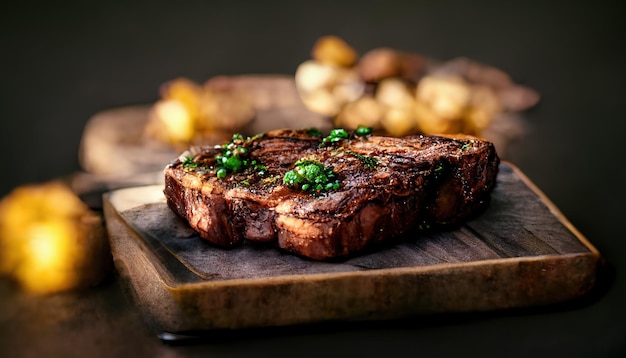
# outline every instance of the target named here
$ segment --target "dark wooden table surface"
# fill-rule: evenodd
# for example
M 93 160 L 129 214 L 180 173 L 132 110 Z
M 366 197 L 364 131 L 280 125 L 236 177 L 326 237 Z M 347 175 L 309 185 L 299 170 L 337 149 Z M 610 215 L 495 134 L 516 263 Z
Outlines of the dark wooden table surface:
M 77 153 L 84 125 L 93 114 L 109 108 L 155 101 L 160 83 L 182 75 L 200 81 L 219 74 L 267 73 L 291 73 L 308 56 L 312 44 L 320 35 L 339 34 L 362 52 L 380 45 L 424 53 L 443 60 L 462 55 L 502 68 L 520 82 L 536 89 L 542 94 L 541 104 L 524 114 L 531 130 L 507 152 L 507 159 L 519 167 L 605 257 L 609 268 L 601 275 L 599 291 L 582 302 L 527 310 L 422 318 L 355 324 L 339 324 L 239 332 L 176 344 L 162 343 L 148 327 L 127 294 L 116 271 L 102 284 L 86 291 L 34 298 L 25 294 L 4 280 L 0 281 L 0 357 L 59 356 L 293 356 L 397 355 L 456 356 L 473 353 L 485 356 L 524 356 L 617 357 L 626 354 L 626 284 L 625 280 L 626 246 L 622 225 L 624 212 L 626 172 L 624 149 L 624 25 L 617 1 L 555 3 L 528 1 L 512 5 L 497 1 L 477 2 L 450 1 L 431 3 L 403 1 L 319 2 L 302 4 L 276 1 L 235 4 L 223 2 L 135 2 L 109 1 L 89 5 L 78 2 L 59 4 L 42 2 L 7 5 L 0 15 L 1 40 L 0 151 L 5 166 L 0 179 L 1 197 L 17 185 L 57 178 L 79 170 Z

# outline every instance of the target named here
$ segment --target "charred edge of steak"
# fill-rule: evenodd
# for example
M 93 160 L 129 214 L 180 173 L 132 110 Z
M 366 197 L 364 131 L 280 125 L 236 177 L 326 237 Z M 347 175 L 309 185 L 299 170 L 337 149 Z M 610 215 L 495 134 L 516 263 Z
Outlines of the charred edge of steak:
M 255 242 L 276 243 L 281 248 L 299 255 L 318 260 L 344 258 L 372 247 L 396 241 L 400 237 L 415 230 L 424 223 L 435 226 L 457 224 L 480 212 L 487 206 L 490 194 L 495 185 L 499 159 L 492 143 L 470 136 L 445 137 L 437 136 L 419 136 L 400 138 L 373 136 L 348 139 L 329 146 L 321 145 L 321 137 L 307 135 L 304 131 L 282 130 L 267 133 L 247 143 L 250 157 L 268 167 L 263 177 L 248 169 L 221 179 L 205 172 L 185 170 L 180 159 L 165 167 L 165 194 L 168 205 L 205 239 L 219 246 L 233 247 L 245 239 Z M 283 174 L 294 168 L 294 163 L 303 157 L 333 169 L 341 184 L 340 189 L 318 195 L 291 188 L 282 183 Z M 204 148 L 195 155 L 200 159 L 215 156 L 216 149 Z

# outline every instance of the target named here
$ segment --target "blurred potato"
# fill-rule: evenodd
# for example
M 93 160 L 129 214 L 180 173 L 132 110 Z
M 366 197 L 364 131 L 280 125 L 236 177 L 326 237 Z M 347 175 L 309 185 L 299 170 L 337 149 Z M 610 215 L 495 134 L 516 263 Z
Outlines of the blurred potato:
M 332 117 L 339 113 L 341 109 L 340 103 L 338 102 L 330 91 L 323 89 L 317 89 L 306 94 L 302 96 L 302 100 L 304 105 L 310 110 L 323 115 L 330 117 Z
M 437 116 L 445 119 L 454 120 L 461 118 L 471 98 L 471 91 L 469 86 L 462 78 L 455 76 L 426 76 L 418 83 L 416 93 L 417 101 L 427 104 L 433 113 Z
M 538 93 L 527 87 L 515 84 L 509 75 L 500 69 L 462 57 L 443 62 L 439 62 L 416 53 L 402 51 L 387 47 L 378 47 L 366 52 L 354 62 L 351 47 L 341 39 L 330 36 L 318 39 L 312 50 L 312 59 L 303 63 L 296 72 L 296 83 L 300 97 L 309 109 L 329 117 L 334 125 L 354 128 L 360 124 L 383 130 L 386 134 L 399 136 L 416 133 L 437 134 L 463 133 L 467 134 L 496 133 L 488 130 L 496 118 L 509 118 L 505 114 L 526 109 L 536 104 L 539 99 Z M 360 90 L 347 91 L 338 85 L 338 68 L 355 71 L 359 81 L 351 78 L 347 87 Z
M 387 133 L 392 136 L 403 136 L 415 132 L 416 128 L 415 123 L 415 114 L 412 108 L 389 107 L 386 111 L 381 121 L 381 125 Z
M 336 127 L 341 127 L 349 129 L 356 129 L 360 125 L 376 129 L 380 128 L 382 119 L 385 113 L 384 106 L 373 98 L 371 97 L 361 97 L 355 101 L 347 104 L 346 105 L 337 116 L 334 123 Z
M 356 51 L 342 39 L 336 36 L 324 36 L 317 40 L 312 50 L 312 58 L 322 64 L 343 67 L 351 67 L 356 63 L 358 56 Z
M 313 60 L 309 60 L 298 66 L 295 75 L 295 80 L 296 88 L 304 105 L 310 110 L 324 115 L 330 117 L 336 116 L 346 104 L 355 101 L 363 95 L 364 91 L 364 85 L 360 80 L 354 69 L 340 67 L 326 64 Z
M 397 108 L 412 111 L 415 103 L 414 86 L 410 85 L 403 80 L 398 78 L 388 78 L 381 81 L 376 89 L 375 96 L 376 100 L 382 104 L 390 108 Z
M 483 85 L 473 85 L 471 88 L 471 96 L 465 116 L 465 125 L 464 132 L 471 134 L 479 134 L 490 125 L 494 117 L 505 110 L 496 92 L 491 87 Z
M 460 118 L 454 119 L 445 118 L 440 116 L 436 113 L 424 102 L 418 101 L 415 106 L 415 121 L 419 132 L 426 134 L 450 134 L 462 132 L 462 122 Z
M 339 69 L 335 66 L 329 66 L 313 60 L 308 60 L 299 65 L 295 73 L 295 81 L 297 89 L 300 93 L 305 94 L 310 93 L 321 88 L 331 88 L 337 80 Z

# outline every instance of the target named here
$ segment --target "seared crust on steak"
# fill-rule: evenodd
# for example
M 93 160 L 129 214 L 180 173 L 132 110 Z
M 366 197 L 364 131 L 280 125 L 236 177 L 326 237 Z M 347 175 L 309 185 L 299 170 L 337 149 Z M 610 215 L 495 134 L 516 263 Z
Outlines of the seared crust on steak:
M 307 130 L 275 130 L 245 141 L 249 159 L 265 165 L 262 171 L 251 166 L 238 173 L 231 173 L 221 179 L 216 176 L 215 158 L 223 152 L 221 147 L 201 147 L 193 148 L 165 167 L 165 194 L 168 205 L 205 239 L 219 246 L 228 247 L 241 243 L 243 239 L 259 242 L 276 242 L 282 249 L 317 260 L 345 257 L 375 245 L 390 242 L 422 225 L 445 225 L 456 224 L 481 211 L 487 204 L 496 181 L 499 159 L 492 143 L 472 136 L 413 136 L 400 138 L 369 135 L 362 137 L 353 135 L 336 143 L 324 144 L 321 136 L 309 135 Z M 333 170 L 341 185 L 338 189 L 314 194 L 283 184 L 283 177 L 301 158 L 322 163 Z M 191 169 L 183 164 L 189 155 L 198 166 Z

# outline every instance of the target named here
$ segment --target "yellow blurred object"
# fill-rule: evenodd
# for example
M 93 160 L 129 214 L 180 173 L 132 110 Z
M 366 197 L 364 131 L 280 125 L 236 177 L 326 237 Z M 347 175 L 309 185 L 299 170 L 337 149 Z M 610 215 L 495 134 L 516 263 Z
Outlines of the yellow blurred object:
M 389 135 L 394 136 L 402 136 L 415 131 L 415 127 L 414 112 L 409 109 L 396 107 L 391 107 L 386 112 L 381 122 L 382 126 Z
M 197 144 L 212 144 L 221 143 L 225 140 L 229 139 L 233 132 L 237 132 L 254 118 L 255 112 L 250 99 L 243 93 L 227 88 L 216 88 L 200 85 L 186 78 L 177 78 L 163 85 L 160 92 L 162 98 L 154 104 L 150 112 L 150 117 L 145 130 L 147 136 L 176 147 L 185 148 L 190 145 Z
M 295 82 L 296 88 L 305 106 L 312 111 L 331 117 L 336 116 L 346 104 L 354 101 L 361 97 L 364 91 L 364 86 L 354 69 L 346 68 L 322 63 L 315 60 L 309 60 L 299 65 L 295 74 Z
M 462 78 L 454 76 L 426 76 L 418 83 L 416 92 L 417 100 L 428 105 L 435 115 L 450 120 L 461 118 L 468 104 L 471 97 L 471 91 L 469 86 Z
M 489 126 L 496 115 L 504 111 L 503 105 L 494 90 L 487 86 L 473 85 L 469 107 L 466 112 L 465 119 L 465 124 L 466 132 L 471 133 L 478 134 Z
M 342 39 L 336 36 L 325 36 L 318 39 L 313 48 L 312 53 L 312 58 L 317 61 L 323 64 L 344 67 L 351 67 L 356 63 L 358 56 L 355 50 Z
M 203 90 L 201 86 L 186 78 L 179 78 L 164 84 L 161 88 L 161 97 L 167 100 L 171 100 L 181 104 L 186 110 L 191 118 L 197 118 L 200 110 L 202 92 Z
M 173 143 L 188 143 L 192 141 L 194 136 L 194 116 L 184 104 L 176 100 L 170 99 L 172 100 L 163 100 L 156 103 L 153 108 L 153 113 L 158 125 L 163 128 L 162 137 L 165 141 Z
M 376 100 L 385 105 L 392 108 L 398 108 L 403 110 L 412 111 L 415 104 L 414 87 L 409 85 L 404 81 L 398 78 L 388 78 L 381 81 L 378 85 L 375 95 Z
M 59 182 L 51 182 L 43 184 L 20 186 L 0 201 L 0 274 L 10 276 L 29 292 L 40 294 L 52 293 L 91 286 L 100 282 L 108 272 L 111 266 L 110 252 L 101 218 L 90 210 L 68 187 Z
M 380 128 L 380 123 L 384 115 L 385 110 L 383 105 L 371 97 L 361 97 L 355 101 L 347 104 L 339 113 L 335 119 L 334 126 L 350 129 L 356 129 L 359 125 L 376 129 Z
M 341 105 L 335 98 L 332 93 L 324 89 L 318 89 L 308 93 L 307 95 L 302 97 L 302 101 L 310 110 L 323 115 L 331 117 L 336 115 L 341 109 Z
M 387 134 L 394 136 L 402 136 L 407 134 L 416 132 L 415 117 L 415 106 L 414 89 L 410 85 L 400 78 L 386 78 L 379 83 L 374 96 L 375 99 L 384 106 L 385 112 L 380 123 Z
M 415 108 L 415 118 L 417 127 L 421 133 L 428 134 L 453 134 L 462 132 L 462 121 L 458 118 L 453 120 L 439 116 L 425 103 L 417 101 Z
M 494 116 L 503 111 L 503 106 L 493 89 L 484 85 L 471 85 L 459 76 L 437 76 L 433 75 L 424 77 L 419 83 L 416 90 L 416 120 L 421 132 L 428 134 L 448 134 L 461 133 L 478 135 L 490 125 Z

